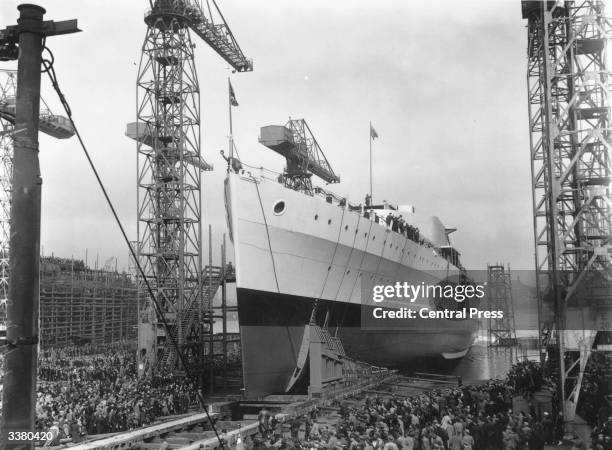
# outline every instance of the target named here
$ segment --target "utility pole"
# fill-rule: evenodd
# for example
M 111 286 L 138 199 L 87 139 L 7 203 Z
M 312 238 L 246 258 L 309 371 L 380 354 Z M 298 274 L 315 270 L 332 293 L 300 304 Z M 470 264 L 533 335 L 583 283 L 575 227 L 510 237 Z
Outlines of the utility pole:
M 31 432 L 35 430 L 35 412 L 38 334 L 40 233 L 41 191 L 42 179 L 40 173 L 38 154 L 38 140 L 40 97 L 40 87 L 43 41 L 46 36 L 78 32 L 76 20 L 57 22 L 49 21 L 43 22 L 44 9 L 35 5 L 23 4 L 17 7 L 20 13 L 17 26 L 10 26 L 0 32 L 0 60 L 18 59 L 18 65 L 13 166 L 13 192 L 11 210 L 10 267 L 9 296 L 7 304 L 7 339 L 8 349 L 5 359 L 5 373 L 3 385 L 3 399 L 1 448 L 33 448 L 34 440 L 9 440 L 9 432 Z

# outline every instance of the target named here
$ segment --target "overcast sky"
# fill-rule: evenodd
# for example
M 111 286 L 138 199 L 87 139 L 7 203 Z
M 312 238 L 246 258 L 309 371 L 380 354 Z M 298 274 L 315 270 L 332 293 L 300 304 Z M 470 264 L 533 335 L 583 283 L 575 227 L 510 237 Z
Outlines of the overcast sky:
M 368 121 L 372 121 L 380 137 L 374 143 L 374 199 L 413 205 L 419 212 L 439 216 L 446 226 L 459 228 L 452 238 L 468 269 L 486 269 L 487 263 L 509 262 L 513 269 L 533 269 L 533 256 L 528 121 L 526 95 L 526 31 L 518 0 L 446 1 L 276 1 L 219 0 L 219 5 L 245 54 L 254 60 L 254 72 L 231 75 L 239 106 L 234 109 L 234 136 L 242 159 L 249 164 L 282 170 L 283 159 L 256 142 L 260 126 L 285 123 L 288 118 L 305 118 L 342 182 L 332 189 L 359 204 L 368 190 Z M 136 238 L 136 144 L 124 136 L 126 123 L 135 121 L 136 77 L 146 27 L 142 18 L 148 3 L 143 0 L 55 0 L 40 3 L 47 9 L 46 19 L 78 19 L 82 34 L 49 38 L 47 44 L 55 54 L 55 67 L 61 87 L 72 107 L 74 118 L 132 240 Z M 126 266 L 128 253 L 76 140 L 58 141 L 41 134 L 40 157 L 43 180 L 42 243 L 45 253 L 84 259 L 87 247 L 91 264 L 97 253 L 101 265 L 108 257 L 118 256 L 120 268 Z M 228 147 L 227 77 L 232 74 L 227 64 L 193 33 L 201 94 L 203 155 L 217 170 L 205 174 L 204 212 L 206 224 L 212 223 L 216 248 L 225 229 L 222 188 L 225 172 L 219 149 Z M 14 24 L 17 17 L 16 0 L 0 1 L 1 25 Z M 47 79 L 43 77 L 43 96 L 56 114 L 62 111 Z M 16 64 L 1 62 L 0 68 L 15 68 Z

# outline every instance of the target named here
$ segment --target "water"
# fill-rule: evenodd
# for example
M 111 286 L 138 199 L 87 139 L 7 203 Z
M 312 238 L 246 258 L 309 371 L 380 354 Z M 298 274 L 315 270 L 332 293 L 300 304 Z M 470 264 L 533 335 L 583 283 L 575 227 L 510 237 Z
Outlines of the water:
M 486 345 L 478 344 L 473 346 L 468 353 L 459 364 L 452 372 L 453 375 L 460 376 L 467 381 L 472 380 L 477 381 L 495 379 L 504 379 L 511 367 L 525 356 L 529 359 L 538 361 L 538 350 L 528 350 L 524 353 L 520 352 L 516 347 L 487 347 Z
M 531 360 L 539 361 L 538 350 L 531 350 L 521 351 L 515 347 L 487 347 L 486 340 L 480 340 L 475 343 L 467 354 L 455 368 L 451 370 L 450 375 L 461 376 L 464 381 L 473 380 L 477 381 L 495 379 L 504 379 L 513 364 L 526 357 Z M 239 332 L 239 326 L 237 320 L 228 320 L 227 324 L 228 332 L 235 333 Z M 531 333 L 517 331 L 517 337 L 533 337 Z M 214 326 L 214 332 L 218 333 L 222 331 L 221 324 L 219 320 Z M 423 367 L 423 370 L 436 372 L 435 368 L 427 367 Z M 439 371 L 448 373 L 448 369 Z

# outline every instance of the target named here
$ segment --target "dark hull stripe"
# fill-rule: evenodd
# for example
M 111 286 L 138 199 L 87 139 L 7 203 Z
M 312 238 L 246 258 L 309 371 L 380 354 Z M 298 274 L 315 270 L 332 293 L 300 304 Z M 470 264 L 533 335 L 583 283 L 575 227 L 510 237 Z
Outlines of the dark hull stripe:
M 243 356 L 243 366 L 246 394 L 250 397 L 283 392 L 295 368 L 305 325 L 309 321 L 314 299 L 239 288 L 237 292 Z M 365 330 L 361 328 L 361 305 L 329 301 L 319 301 L 317 323 L 321 324 L 327 315 L 329 332 L 337 333 L 348 355 L 358 360 L 381 366 L 406 368 L 415 367 L 424 358 L 438 358 L 445 353 L 458 353 L 470 348 L 476 329 L 472 321 L 442 321 L 440 326 L 427 327 L 429 320 L 406 322 L 407 326 L 402 329 L 387 329 Z

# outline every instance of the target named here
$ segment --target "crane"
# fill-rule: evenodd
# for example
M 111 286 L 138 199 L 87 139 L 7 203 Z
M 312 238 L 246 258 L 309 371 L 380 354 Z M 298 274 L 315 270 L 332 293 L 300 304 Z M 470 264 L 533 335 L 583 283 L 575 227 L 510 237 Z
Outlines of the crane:
M 610 95 L 610 66 L 606 52 L 612 36 L 612 26 L 605 10 L 605 2 L 594 0 L 570 0 L 563 2 L 529 0 L 521 3 L 522 18 L 527 20 L 527 77 L 534 233 L 536 282 L 540 315 L 546 306 L 555 312 L 550 320 L 546 318 L 540 329 L 540 346 L 554 352 L 542 352 L 558 369 L 558 394 L 565 424 L 568 428 L 575 417 L 585 370 L 591 351 L 598 340 L 598 330 L 609 330 L 610 302 L 612 295 L 612 193 L 610 187 L 612 176 L 610 133 L 612 122 Z
M 315 175 L 328 183 L 340 183 L 340 178 L 333 170 L 305 120 L 301 119 L 294 120 L 290 119 L 285 125 L 273 125 L 261 127 L 259 142 L 263 145 L 283 156 L 286 160 L 287 165 L 281 180 L 291 189 L 303 191 L 312 195 L 312 187 L 311 176 Z
M 15 116 L 17 83 L 17 71 L 2 69 L 0 73 L 0 342 L 4 341 L 6 334 L 6 303 L 8 296 L 9 266 L 10 214 L 10 209 L 12 193 L 13 144 Z M 43 100 L 40 113 L 39 130 L 57 139 L 66 139 L 74 136 L 74 130 L 70 122 L 66 117 L 54 115 L 49 109 Z
M 0 118 L 13 125 L 15 121 L 16 97 L 16 90 L 17 70 L 0 70 L 0 71 Z M 74 136 L 75 132 L 68 118 L 62 116 L 54 115 L 43 100 L 41 99 L 43 106 L 40 111 L 39 131 L 58 139 L 66 139 Z M 7 132 L 3 128 L 2 132 Z
M 192 0 L 158 0 L 154 3 L 150 1 L 151 9 L 148 16 L 147 24 L 151 26 L 159 15 L 175 15 L 181 17 L 190 28 L 227 62 L 237 71 L 242 72 L 254 70 L 252 60 L 246 58 L 232 33 L 216 3 L 212 0 L 214 10 L 211 10 L 209 1 L 206 2 L 207 8 L 203 8 L 202 4 Z M 220 20 L 215 23 L 213 11 L 219 16 Z
M 201 39 L 228 63 L 236 73 L 252 71 L 254 63 L 245 57 L 215 1 L 175 0 L 150 0 L 144 20 L 147 27 L 137 81 L 137 121 L 127 125 L 126 135 L 137 142 L 137 256 L 153 295 L 143 293 L 144 280 L 139 278 L 139 351 L 142 367 L 172 369 L 182 369 L 173 340 L 185 353 L 185 357 L 202 371 L 204 366 L 204 334 L 212 331 L 211 299 L 214 294 L 211 281 L 204 276 L 202 268 L 201 192 L 202 172 L 213 169 L 202 157 L 200 142 L 200 88 L 195 67 L 194 44 L 190 33 Z M 162 330 L 153 308 L 153 299 L 161 307 L 168 330 Z

